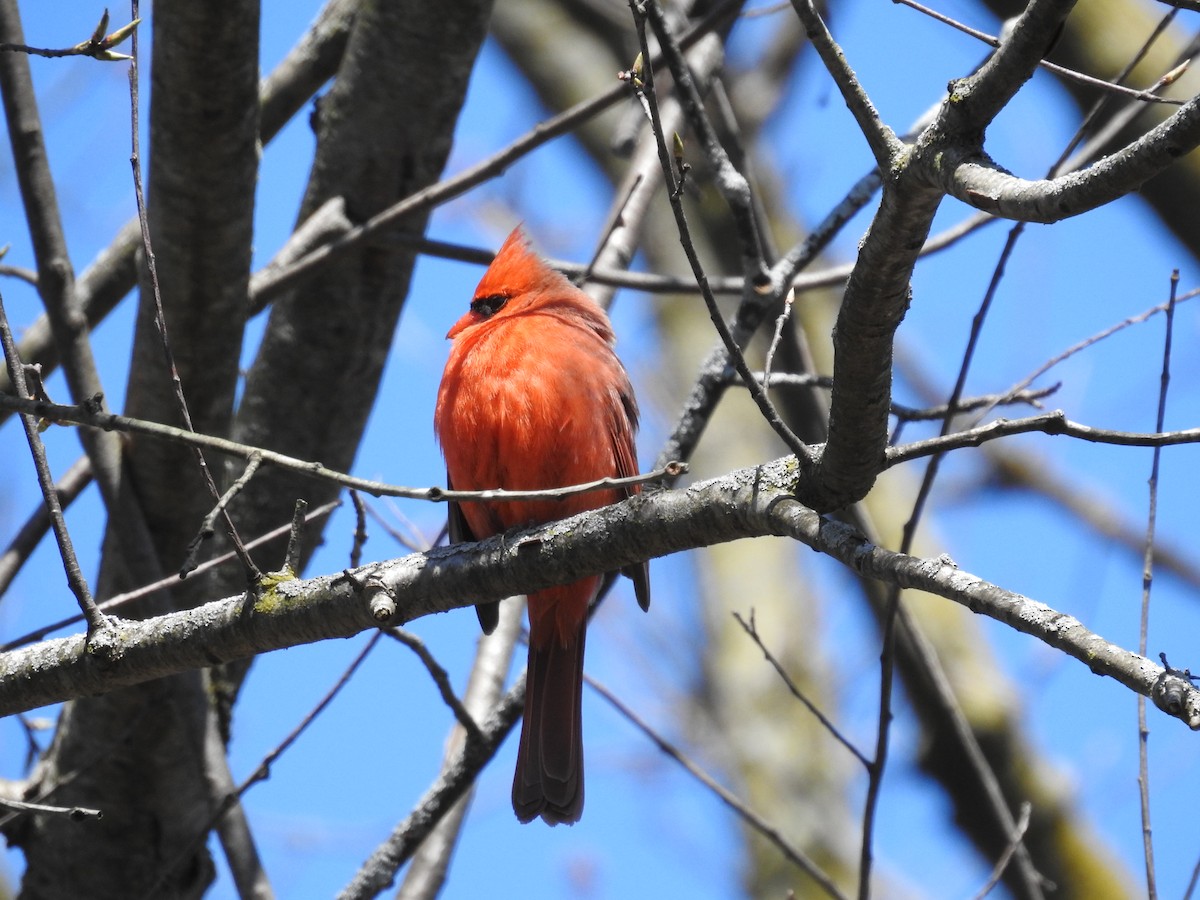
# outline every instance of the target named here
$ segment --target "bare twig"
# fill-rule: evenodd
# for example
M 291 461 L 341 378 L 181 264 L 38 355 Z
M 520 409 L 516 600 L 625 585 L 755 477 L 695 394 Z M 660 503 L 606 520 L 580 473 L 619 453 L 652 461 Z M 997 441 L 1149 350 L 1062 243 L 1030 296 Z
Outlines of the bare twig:
M 215 522 L 218 516 L 225 514 L 228 505 L 246 486 L 257 472 L 262 463 L 261 455 L 253 454 L 248 458 L 246 467 L 241 475 L 218 500 L 213 509 L 205 516 L 197 535 L 189 544 L 185 558 L 180 568 L 179 577 L 183 578 L 192 573 L 197 566 L 198 555 L 201 545 L 215 534 Z
M 521 630 L 524 603 L 516 603 L 514 598 L 501 605 L 498 626 L 491 635 L 481 635 L 465 693 L 463 703 L 473 722 L 482 720 L 503 696 L 504 683 Z M 432 900 L 440 893 L 467 809 L 468 797 L 464 796 L 452 805 L 413 855 L 402 885 L 395 895 L 398 900 Z M 464 746 L 475 737 L 461 725 L 456 725 L 449 735 L 443 761 L 443 768 L 453 767 Z
M 198 831 L 192 843 L 161 871 L 156 889 L 160 886 L 182 865 L 187 861 L 222 819 L 236 806 L 247 791 L 256 784 L 270 778 L 272 765 L 294 744 L 332 702 L 349 681 L 382 637 L 382 633 L 378 632 L 371 637 L 333 685 L 309 712 L 259 763 L 255 770 L 232 791 L 224 796 L 202 829 Z
M 106 33 L 109 22 L 109 13 L 106 8 L 99 23 L 91 36 L 86 40 L 68 48 L 58 49 L 38 48 L 16 43 L 0 43 L 0 52 L 17 52 L 49 58 L 59 58 L 75 56 L 86 56 L 103 61 L 120 61 L 129 60 L 130 56 L 112 50 L 134 33 L 141 19 L 136 18 L 128 24 L 111 33 Z
M 51 520 L 47 508 L 42 504 L 27 519 L 9 545 L 0 555 L 0 598 L 4 595 L 13 580 L 30 557 L 45 534 L 51 527 Z M 85 454 L 74 463 L 54 486 L 61 508 L 67 508 L 74 500 L 92 481 L 92 473 L 89 459 Z
M 1005 396 L 1011 395 L 1013 392 L 1023 390 L 1052 368 L 1074 355 L 1126 328 L 1146 321 L 1158 313 L 1167 311 L 1169 303 L 1163 303 L 1150 308 L 1137 315 L 1130 317 L 1080 341 L 1048 360 L 1023 379 L 1010 387 Z M 1175 300 L 1176 305 L 1200 296 L 1200 289 L 1194 289 L 1178 296 Z
M 4 265 L 0 265 L 0 276 L 12 277 L 26 282 L 36 288 L 38 285 L 38 279 L 36 271 L 22 267 Z
M 68 583 L 88 623 L 89 641 L 102 635 L 112 627 L 94 601 L 75 554 L 36 422 L 33 416 L 22 414 L 21 419 L 35 467 L 39 484 L 64 566 Z M 0 338 L 11 382 L 20 395 L 25 395 L 26 389 L 24 366 L 18 355 L 1 296 L 0 299 Z
M 766 384 L 770 382 L 771 369 L 774 359 L 784 333 L 784 328 L 790 319 L 795 299 L 795 291 L 789 290 L 784 299 L 783 310 L 776 319 L 774 332 L 766 354 L 765 353 L 762 383 Z
M 399 528 L 386 520 L 373 504 L 364 502 L 364 507 L 367 514 L 384 528 L 385 532 L 399 545 L 411 551 L 420 551 L 439 544 L 447 529 L 444 524 L 441 528 L 442 534 L 432 540 L 428 540 L 418 527 L 400 510 L 398 505 L 388 499 L 388 512 L 397 518 L 407 533 L 402 533 Z
M 645 93 L 651 112 L 661 167 L 668 186 L 671 206 L 679 232 L 680 242 L 691 267 L 712 321 L 728 355 L 766 421 L 804 465 L 813 462 L 813 452 L 784 423 L 759 384 L 754 380 L 740 348 L 734 339 L 707 285 L 707 277 L 696 253 L 680 197 L 675 190 L 675 177 L 654 94 L 653 74 L 648 68 L 645 73 Z M 686 67 L 653 0 L 648 0 L 644 12 L 637 0 L 629 0 L 644 57 L 650 54 L 644 25 L 648 14 L 656 29 L 656 35 L 672 63 L 672 70 L 678 80 L 686 71 Z
M 253 772 L 238 787 L 236 796 L 241 797 L 253 785 L 268 778 L 271 766 L 288 750 L 331 703 L 346 685 L 380 640 L 382 633 L 375 633 L 368 641 L 347 667 L 339 678 L 314 707 L 280 743 L 266 755 Z
M 748 623 L 736 610 L 732 615 L 747 634 L 755 643 L 778 674 L 791 693 L 814 715 L 826 730 L 854 756 L 865 767 L 869 769 L 871 763 L 862 753 L 800 689 L 786 672 L 780 663 L 765 645 L 756 629 L 754 613 L 752 608 Z
M 1139 696 L 1137 707 L 1139 761 L 1139 774 L 1138 778 L 1144 858 L 1148 898 L 1155 900 L 1157 892 L 1150 811 L 1150 798 L 1148 744 L 1149 734 L 1144 698 Z M 1152 452 L 1146 534 L 1143 564 L 1143 586 L 1139 626 L 1139 653 L 1145 655 L 1147 651 L 1151 592 L 1153 579 L 1154 555 L 1161 447 L 1155 447 Z M 1162 367 L 1155 428 L 1161 431 L 1164 425 L 1167 395 L 1169 385 L 1175 302 L 1180 272 L 1174 269 L 1170 281 L 1170 296 L 1167 304 Z
M 406 863 L 429 834 L 473 784 L 481 768 L 491 757 L 520 716 L 524 705 L 525 681 L 522 677 L 480 724 L 482 740 L 473 742 L 466 741 L 449 765 L 445 766 L 435 782 L 420 799 L 413 810 L 373 852 L 346 887 L 337 895 L 340 900 L 361 900 L 377 896 L 391 885 L 398 869 Z
M 301 498 L 297 498 L 294 502 L 292 522 L 289 531 L 289 537 L 285 551 L 284 571 L 290 573 L 298 573 L 302 570 L 303 542 L 307 520 L 306 514 L 308 502 Z
M 1043 60 L 1038 65 L 1065 79 L 1102 90 L 1117 95 L 1128 97 L 1141 102 L 1174 105 L 1182 105 L 1183 101 L 1160 97 L 1152 93 L 1128 88 L 1116 81 L 1107 81 Z M 994 36 L 970 27 L 952 18 L 912 0 L 892 0 L 896 3 L 907 6 L 917 11 L 995 48 L 1000 45 L 1000 39 Z
M 1023 390 L 1016 393 L 993 394 L 962 398 L 954 407 L 945 403 L 920 409 L 891 401 L 891 413 L 902 421 L 922 421 L 942 419 L 949 413 L 957 415 L 982 409 L 991 409 L 998 405 L 1027 404 L 1041 409 L 1041 400 L 1058 392 L 1061 387 L 1061 383 L 1034 390 Z M 828 376 L 793 373 L 771 373 L 768 378 L 766 373 L 754 372 L 755 379 L 771 388 L 786 387 L 831 389 L 834 380 Z M 726 377 L 731 386 L 741 384 L 732 368 L 726 370 Z
M 892 161 L 902 149 L 902 143 L 892 130 L 885 125 L 814 5 L 810 0 L 792 0 L 792 5 L 823 63 L 836 84 L 874 156 L 877 166 L 886 171 L 890 169 Z
M 832 266 L 810 274 L 795 274 L 810 264 L 847 222 L 865 205 L 879 185 L 878 174 L 873 172 L 859 181 L 828 217 L 809 233 L 808 237 L 785 255 L 772 269 L 771 283 L 790 287 L 798 294 L 844 284 L 853 270 L 853 264 Z M 647 293 L 700 294 L 701 289 L 693 276 L 670 275 L 596 267 L 565 260 L 548 260 L 551 266 L 573 280 L 584 278 L 593 283 L 627 288 Z M 416 248 L 423 254 L 487 266 L 494 257 L 494 251 L 399 233 L 389 238 L 396 243 Z M 921 249 L 921 256 L 931 255 L 951 247 L 980 228 L 999 220 L 989 214 L 976 212 L 962 221 L 929 238 Z M 706 282 L 714 295 L 745 296 L 747 291 L 746 279 L 741 276 L 710 275 Z M 254 274 L 251 288 L 252 308 L 257 309 L 267 301 L 258 294 L 259 285 L 268 283 L 267 269 Z M 750 290 L 752 298 L 762 300 Z
M 422 640 L 416 635 L 404 629 L 393 627 L 382 632 L 396 640 L 413 651 L 429 673 L 435 684 L 443 701 L 451 711 L 460 725 L 466 732 L 470 741 L 481 741 L 483 737 L 478 724 L 454 692 L 447 672 L 437 661 Z
M 355 519 L 356 523 L 352 543 L 350 558 L 350 568 L 357 568 L 361 562 L 363 548 L 368 539 L 366 523 L 367 508 L 358 491 L 352 490 L 349 493 L 355 512 Z
M 600 682 L 585 674 L 586 682 L 624 717 L 647 737 L 665 754 L 672 759 L 729 807 L 742 820 L 772 844 L 791 862 L 807 874 L 828 896 L 845 900 L 846 896 L 823 870 L 798 847 L 789 842 L 777 827 L 765 820 L 730 791 L 721 785 L 677 747 L 652 728 Z
M 258 454 L 264 463 L 377 496 L 391 496 L 434 502 L 456 501 L 461 502 L 501 500 L 510 501 L 531 501 L 562 498 L 580 493 L 645 484 L 679 476 L 687 471 L 686 463 L 670 462 L 649 473 L 625 478 L 605 478 L 579 485 L 550 490 L 530 491 L 487 490 L 483 491 L 456 491 L 438 487 L 412 488 L 359 478 L 329 469 L 317 462 L 308 462 L 276 452 L 168 425 L 102 412 L 99 398 L 76 406 L 65 406 L 0 394 L 0 409 L 8 409 L 59 423 L 68 423 L 106 431 L 118 431 L 147 435 L 191 445 L 247 460 Z
M 154 304 L 154 323 L 158 333 L 177 404 L 186 430 L 194 433 L 192 420 L 170 343 L 147 214 L 141 173 L 139 111 L 139 40 L 135 30 L 131 46 L 132 54 L 128 73 L 131 116 L 131 150 L 130 161 L 143 248 Z M 192 444 L 193 452 L 204 483 L 217 505 L 216 509 L 222 517 L 234 549 L 246 570 L 248 583 L 257 583 L 263 576 L 246 550 L 230 515 L 200 447 Z M 188 548 L 188 558 L 179 573 L 184 578 L 189 570 L 189 562 L 194 568 L 194 557 L 199 548 L 197 544 Z M 200 541 L 212 535 L 213 531 L 202 526 L 200 533 Z M 132 0 L 132 8 L 135 21 L 138 13 L 139 0 Z M 256 471 L 258 464 L 251 458 L 250 464 Z
M 983 900 L 998 885 L 1014 854 L 1021 843 L 1029 826 L 1032 809 L 1032 805 L 1027 801 L 1022 803 L 1016 826 L 1010 837 L 1009 843 L 994 867 L 989 879 L 972 900 Z
M 226 741 L 218 712 L 211 704 L 204 715 L 203 754 L 205 782 L 208 788 L 208 809 L 220 808 L 224 810 L 210 827 L 215 829 L 240 900 L 272 900 L 275 896 L 252 833 L 245 809 L 238 799 L 229 804 L 226 798 L 236 794 L 236 786 L 231 769 Z M 168 892 L 161 888 L 169 870 L 162 870 L 159 877 L 159 883 L 144 900 L 149 900 Z M 195 857 L 190 855 L 177 857 L 179 863 L 169 868 L 177 869 L 178 864 Z
M 96 819 L 103 818 L 102 810 L 83 807 L 63 807 L 16 800 L 11 798 L 0 797 L 0 806 L 14 811 L 18 813 L 35 813 L 65 816 L 73 820 Z
M 730 211 L 740 247 L 743 273 L 753 284 L 760 284 L 767 275 L 763 236 L 759 234 L 750 185 L 744 174 L 737 169 L 722 145 L 708 116 L 690 70 L 657 0 L 644 0 L 645 19 L 650 24 L 675 81 L 675 88 L 691 129 L 695 134 L 713 172 L 713 181 Z M 657 101 L 654 95 L 652 74 L 648 74 L 646 83 L 652 108 Z M 660 120 L 654 124 L 664 144 L 669 138 Z M 670 154 L 674 159 L 682 156 L 682 141 L 679 141 Z M 683 169 L 676 164 L 677 182 L 682 181 Z M 674 188 L 676 195 L 683 187 L 677 183 Z M 647 52 L 648 46 L 643 43 L 643 53 Z
M 1002 437 L 1025 433 L 1038 432 L 1053 435 L 1065 435 L 1091 442 L 1124 446 L 1157 447 L 1200 442 L 1200 428 L 1189 429 L 1160 433 L 1142 433 L 1093 428 L 1067 419 L 1061 409 L 1039 415 L 1015 420 L 997 419 L 983 426 L 938 437 L 887 448 L 884 468 L 890 468 L 900 463 L 954 449 L 975 446 Z

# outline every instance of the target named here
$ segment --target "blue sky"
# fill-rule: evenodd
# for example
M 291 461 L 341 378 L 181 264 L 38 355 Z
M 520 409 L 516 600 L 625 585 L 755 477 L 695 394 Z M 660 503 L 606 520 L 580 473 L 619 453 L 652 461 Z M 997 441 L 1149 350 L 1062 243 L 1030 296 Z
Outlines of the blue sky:
M 670 764 L 597 696 L 586 696 L 588 814 L 574 829 L 517 826 L 507 801 L 515 749 L 509 741 L 482 779 L 445 896 L 522 895 L 530 898 L 686 896 L 703 900 L 739 896 L 735 825 L 723 806 Z M 349 687 L 245 802 L 279 897 L 327 897 L 340 888 L 434 778 L 451 717 L 410 652 L 384 641 Z M 968 390 L 1000 391 L 1070 344 L 1165 299 L 1171 268 L 1181 268 L 1183 290 L 1198 284 L 1200 270 L 1138 199 L 1131 197 L 1091 216 L 1027 230 L 992 313 Z M 965 453 L 945 466 L 931 538 L 964 568 L 1078 616 L 1108 639 L 1136 648 L 1141 562 L 1097 542 L 1049 504 L 1022 496 L 957 499 L 979 470 Z M 1062 785 L 1135 875 L 1140 873 L 1134 697 L 1126 690 L 1001 625 L 984 621 L 983 629 L 1021 695 L 1025 724 Z M 132 213 L 125 64 L 33 60 L 70 248 L 80 271 Z M 441 337 L 465 307 L 481 270 L 428 258 L 421 261 L 355 474 L 411 485 L 439 484 L 444 472 L 428 425 L 447 344 Z M 436 212 L 429 233 L 440 239 L 496 247 L 506 230 L 494 203 L 521 207 L 536 243 L 551 256 L 586 260 L 607 211 L 607 186 L 569 139 L 541 149 L 491 185 Z M 982 46 L 891 3 L 855 0 L 839 7 L 832 27 L 887 123 L 901 131 L 982 57 Z M 878 856 L 883 874 L 918 896 L 968 896 L 986 879 L 986 869 L 947 825 L 948 805 L 911 767 L 917 735 L 901 717 L 881 810 Z M 654 563 L 655 608 L 643 617 L 624 586 L 601 613 L 589 646 L 589 669 L 670 735 L 682 735 L 671 715 L 670 694 L 686 685 L 695 664 L 653 658 L 657 627 L 688 616 L 692 573 L 686 558 Z M 870 166 L 870 157 L 838 95 L 810 58 L 766 138 L 778 151 L 792 209 L 808 223 L 820 218 Z M 919 265 L 901 341 L 940 385 L 952 384 L 966 333 L 1007 231 L 1002 223 Z M 1042 381 L 1065 382 L 1052 404 L 1093 426 L 1151 431 L 1158 388 L 1163 322 L 1160 316 L 1072 359 Z M 363 637 L 274 653 L 256 662 L 241 702 L 231 752 L 235 777 L 243 777 L 314 705 L 367 638 Z M 1164 896 L 1179 896 L 1200 851 L 1189 827 L 1198 796 L 1195 735 L 1151 709 L 1152 784 L 1160 884 Z M 500 52 L 490 43 L 480 57 L 448 170 L 457 171 L 498 149 L 544 116 Z M 1068 137 L 1073 111 L 1047 75 L 1037 75 L 988 136 L 992 155 L 1019 175 L 1039 176 Z M 1144 516 L 1150 453 L 1027 436 L 1020 442 L 1099 497 Z M 268 260 L 292 227 L 314 143 L 304 112 L 263 153 L 254 266 Z M 48 541 L 0 605 L 0 640 L 74 611 Z M 828 637 L 864 687 L 843 709 L 850 732 L 871 743 L 878 647 L 851 604 L 829 604 Z M 1156 580 L 1149 653 L 1195 668 L 1200 599 L 1167 576 Z M 1194 475 L 1200 451 L 1185 445 L 1163 454 L 1158 533 L 1184 546 L 1194 530 Z M 1189 427 L 1200 419 L 1198 313 L 1186 305 L 1179 310 L 1167 428 Z M 652 299 L 623 292 L 614 312 L 621 352 L 636 381 L 654 377 Z M 20 431 L 11 424 L 0 433 L 0 456 L 14 473 L 0 483 L 0 543 L 37 503 Z M 97 14 L 91 3 L 26 4 L 28 43 L 68 45 L 89 34 Z M 474 615 L 436 616 L 413 625 L 462 687 L 477 635 Z M 111 406 L 121 405 L 134 305 L 128 299 L 96 333 L 95 346 Z M 311 19 L 316 2 L 267 0 L 263 15 L 263 71 L 269 71 Z M 32 265 L 10 161 L 0 155 L 0 209 L 11 209 L 8 264 Z M 101 506 L 91 491 L 67 516 L 87 573 L 96 572 Z M 310 574 L 344 568 L 354 523 L 344 510 L 334 518 Z M 0 285 L 11 322 L 20 330 L 39 310 L 32 292 L 8 280 Z M 23 745 L 14 724 L 0 722 L 0 777 L 19 777 Z M 640 458 L 651 460 L 675 410 L 646 409 Z M 54 470 L 61 473 L 80 452 L 73 433 L 56 428 L 47 435 Z M 734 57 L 751 57 L 772 26 L 770 18 L 739 25 Z M 428 536 L 438 532 L 442 509 L 408 502 L 397 507 Z M 834 256 L 851 260 L 873 205 L 834 243 Z M 403 553 L 377 530 L 366 550 L 369 559 Z M 976 7 L 959 2 L 944 10 L 994 32 Z M 810 566 L 831 591 L 844 584 L 844 573 L 831 564 Z M 948 200 L 934 230 L 966 216 L 966 209 Z M 224 874 L 211 896 L 233 896 Z M 10 852 L 4 864 L 15 877 L 20 857 Z M 60 377 L 50 392 L 66 397 Z

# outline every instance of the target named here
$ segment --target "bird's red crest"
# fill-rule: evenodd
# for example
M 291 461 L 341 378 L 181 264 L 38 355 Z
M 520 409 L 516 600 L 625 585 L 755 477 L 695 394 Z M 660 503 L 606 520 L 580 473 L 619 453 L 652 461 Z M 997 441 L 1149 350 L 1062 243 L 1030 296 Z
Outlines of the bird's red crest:
M 478 299 L 492 296 L 509 296 L 534 293 L 549 287 L 556 286 L 565 279 L 542 260 L 530 247 L 522 227 L 518 225 L 505 240 L 476 288 L 474 298 Z

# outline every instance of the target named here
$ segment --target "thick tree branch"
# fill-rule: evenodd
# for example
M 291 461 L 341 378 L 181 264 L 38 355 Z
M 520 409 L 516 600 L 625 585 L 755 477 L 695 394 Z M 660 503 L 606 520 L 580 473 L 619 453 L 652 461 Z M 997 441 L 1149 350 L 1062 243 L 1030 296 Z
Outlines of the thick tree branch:
M 908 280 L 941 198 L 937 192 L 917 186 L 914 178 L 901 176 L 885 182 L 881 205 L 863 242 L 840 309 L 834 334 L 834 387 L 830 401 L 829 435 L 812 492 L 804 496 L 816 509 L 833 509 L 861 499 L 869 491 L 879 471 L 887 441 L 887 427 L 891 401 L 892 353 L 895 333 L 909 306 L 911 291 Z
M 948 558 L 925 559 L 896 553 L 870 543 L 849 526 L 821 516 L 794 499 L 795 459 L 788 457 L 761 466 L 742 469 L 683 490 L 662 491 L 536 529 L 412 555 L 337 574 L 274 584 L 257 599 L 245 596 L 216 600 L 198 608 L 142 621 L 117 621 L 119 658 L 106 662 L 86 653 L 83 636 L 58 639 L 0 656 L 0 716 L 77 696 L 327 638 L 347 637 L 375 626 L 362 585 L 369 575 L 398 599 L 391 625 L 624 567 L 648 558 L 747 537 L 787 535 L 867 576 L 945 597 L 1033 636 L 1153 700 L 1166 712 L 1200 731 L 1200 691 L 1148 659 L 1111 644 L 1070 616 L 960 570 Z
M 261 82 L 259 96 L 260 120 L 260 141 L 267 145 L 291 118 L 334 73 L 340 60 L 358 4 L 357 0 L 329 0 L 306 34 L 273 72 Z M 141 247 L 140 225 L 136 217 L 123 225 L 110 245 L 103 250 L 76 281 L 75 291 L 80 314 L 85 317 L 89 328 L 95 327 L 136 284 L 138 272 L 137 255 Z M 47 374 L 58 365 L 59 355 L 52 339 L 49 318 L 43 315 L 27 328 L 19 347 L 22 357 L 42 364 Z M 6 373 L 0 372 L 0 391 L 11 390 Z M 0 423 L 7 417 L 0 411 Z
M 1096 209 L 1134 190 L 1200 145 L 1200 100 L 1200 96 L 1192 99 L 1167 119 L 1133 143 L 1098 161 L 1087 169 L 1047 180 L 1026 180 L 1008 173 L 985 156 L 973 151 L 949 148 L 932 165 L 932 174 L 946 191 L 962 201 L 988 213 L 1020 221 L 1051 223 Z
M 1049 50 L 1074 5 L 1075 0 L 1031 0 L 1001 41 L 999 46 L 974 74 L 951 84 L 951 101 L 942 105 L 935 128 L 949 133 L 982 137 L 983 132 L 1036 70 L 1042 58 Z

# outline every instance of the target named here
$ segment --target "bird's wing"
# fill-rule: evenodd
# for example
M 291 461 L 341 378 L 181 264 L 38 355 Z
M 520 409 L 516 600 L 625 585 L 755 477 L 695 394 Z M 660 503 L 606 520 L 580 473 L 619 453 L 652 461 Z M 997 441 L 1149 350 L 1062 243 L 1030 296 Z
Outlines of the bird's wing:
M 619 391 L 619 403 L 610 410 L 609 434 L 612 445 L 616 478 L 630 477 L 638 474 L 634 438 L 638 423 L 638 407 L 627 378 Z M 624 568 L 621 572 L 633 581 L 637 602 L 644 611 L 649 610 L 650 598 L 648 561 Z M 625 488 L 626 497 L 640 492 L 640 488 Z
M 473 542 L 477 540 L 463 514 L 460 504 L 454 501 L 448 501 L 448 533 L 450 543 Z M 499 615 L 499 601 L 476 604 L 476 613 L 482 629 L 485 634 L 491 634 L 498 625 Z M 447 471 L 447 485 L 450 490 L 454 489 Z

